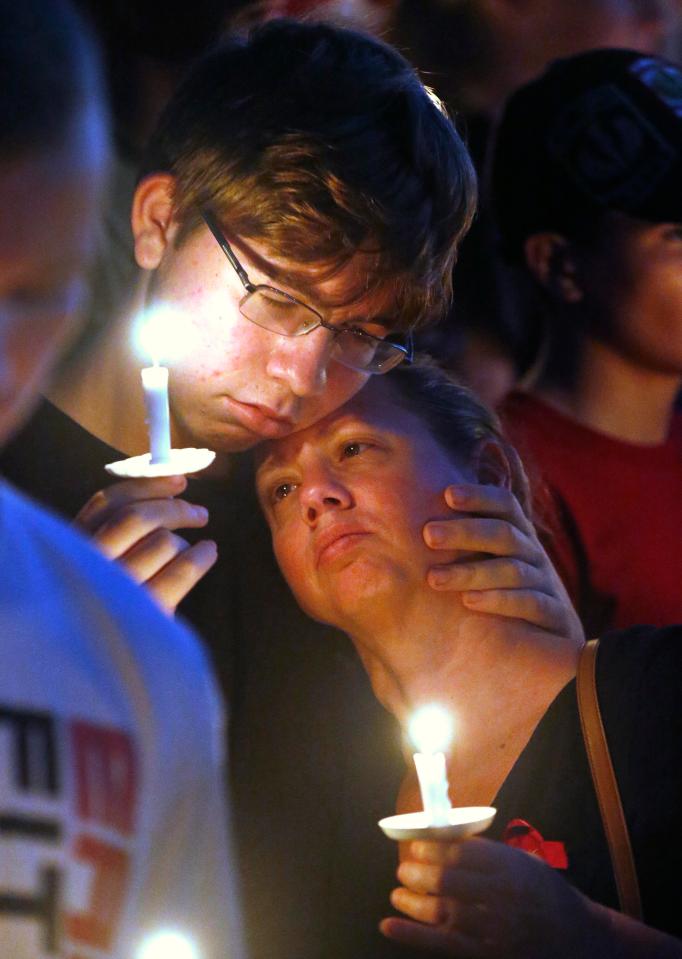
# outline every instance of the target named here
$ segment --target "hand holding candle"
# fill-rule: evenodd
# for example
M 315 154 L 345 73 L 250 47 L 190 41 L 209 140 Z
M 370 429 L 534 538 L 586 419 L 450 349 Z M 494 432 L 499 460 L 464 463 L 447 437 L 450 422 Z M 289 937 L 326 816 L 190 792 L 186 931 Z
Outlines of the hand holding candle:
M 162 307 L 141 316 L 135 330 L 136 348 L 147 360 L 151 359 L 152 365 L 141 369 L 141 376 L 151 452 L 106 465 L 107 471 L 122 478 L 155 477 L 191 473 L 206 468 L 216 456 L 212 450 L 191 448 L 173 449 L 171 444 L 170 414 L 168 393 L 169 371 L 167 366 L 161 364 L 161 356 L 167 362 L 177 359 L 191 348 L 188 338 L 188 327 L 182 316 L 171 310 Z

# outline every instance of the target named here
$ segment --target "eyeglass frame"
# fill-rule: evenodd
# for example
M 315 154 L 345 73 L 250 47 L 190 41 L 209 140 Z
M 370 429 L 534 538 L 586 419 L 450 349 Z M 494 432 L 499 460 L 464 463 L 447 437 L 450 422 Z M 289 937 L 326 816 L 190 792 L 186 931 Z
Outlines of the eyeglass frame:
M 336 360 L 349 368 L 374 375 L 382 375 L 404 362 L 413 362 L 414 352 L 412 335 L 408 333 L 406 337 L 407 343 L 403 345 L 373 335 L 359 328 L 339 328 L 325 321 L 319 311 L 291 294 L 268 284 L 254 284 L 243 267 L 223 231 L 215 215 L 206 206 L 199 209 L 201 217 L 236 273 L 246 292 L 245 296 L 239 301 L 240 314 L 250 322 L 275 334 L 292 338 L 305 335 L 321 327 L 331 332 L 336 337 L 343 333 L 350 333 L 391 348 L 402 355 L 401 359 L 385 370 L 374 370 L 345 362 L 341 356 Z M 247 297 L 260 290 L 268 290 L 313 314 L 318 322 L 310 327 L 291 333 L 271 329 L 258 323 L 240 310 Z

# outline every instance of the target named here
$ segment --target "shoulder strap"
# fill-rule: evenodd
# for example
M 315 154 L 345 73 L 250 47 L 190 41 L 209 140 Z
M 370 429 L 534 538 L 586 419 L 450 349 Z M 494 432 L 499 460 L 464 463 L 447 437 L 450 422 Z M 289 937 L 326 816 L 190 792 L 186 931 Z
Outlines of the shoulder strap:
M 632 918 L 641 919 L 641 906 L 638 882 L 626 823 L 607 743 L 598 701 L 596 683 L 596 665 L 598 640 L 591 640 L 585 644 L 579 662 L 577 674 L 577 695 L 582 731 L 608 845 L 617 887 L 621 911 Z

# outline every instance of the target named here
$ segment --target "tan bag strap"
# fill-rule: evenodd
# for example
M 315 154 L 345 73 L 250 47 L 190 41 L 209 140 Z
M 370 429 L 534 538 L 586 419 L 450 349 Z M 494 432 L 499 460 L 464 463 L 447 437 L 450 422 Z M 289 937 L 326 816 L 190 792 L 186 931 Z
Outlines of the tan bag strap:
M 577 695 L 582 731 L 608 845 L 617 888 L 621 911 L 628 916 L 638 919 L 642 919 L 639 887 L 629 837 L 618 788 L 609 752 L 597 696 L 596 677 L 596 661 L 599 641 L 595 639 L 586 643 L 581 654 L 577 672 Z

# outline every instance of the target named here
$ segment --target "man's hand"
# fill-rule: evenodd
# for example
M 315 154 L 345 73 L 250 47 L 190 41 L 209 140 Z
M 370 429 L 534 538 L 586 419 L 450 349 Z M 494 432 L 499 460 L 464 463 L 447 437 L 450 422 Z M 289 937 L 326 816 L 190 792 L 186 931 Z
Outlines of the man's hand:
M 423 530 L 426 544 L 435 550 L 458 550 L 479 554 L 448 565 L 434 565 L 428 572 L 428 582 L 434 589 L 459 591 L 464 605 L 471 610 L 524 621 L 551 633 L 572 638 L 581 644 L 584 636 L 581 624 L 562 583 L 538 538 L 532 523 L 526 516 L 512 492 L 501 487 L 489 485 L 460 484 L 445 490 L 445 502 L 459 515 L 450 520 L 427 523 Z
M 217 560 L 216 544 L 209 540 L 203 540 L 191 546 L 173 531 L 182 528 L 202 528 L 208 521 L 208 511 L 203 507 L 175 498 L 186 489 L 187 483 L 184 475 L 151 479 L 126 480 L 112 485 L 94 495 L 77 515 L 76 522 L 108 558 L 119 561 L 136 581 L 146 585 L 155 598 L 168 612 L 173 613 L 178 604 Z
M 590 959 L 611 956 L 609 923 L 598 907 L 576 890 L 554 870 L 536 857 L 490 840 L 476 838 L 459 843 L 417 842 L 410 845 L 408 857 L 399 866 L 398 878 L 404 884 L 391 894 L 393 906 L 410 918 L 390 918 L 382 921 L 380 929 L 387 937 L 412 948 L 432 950 L 438 954 L 466 959 Z

